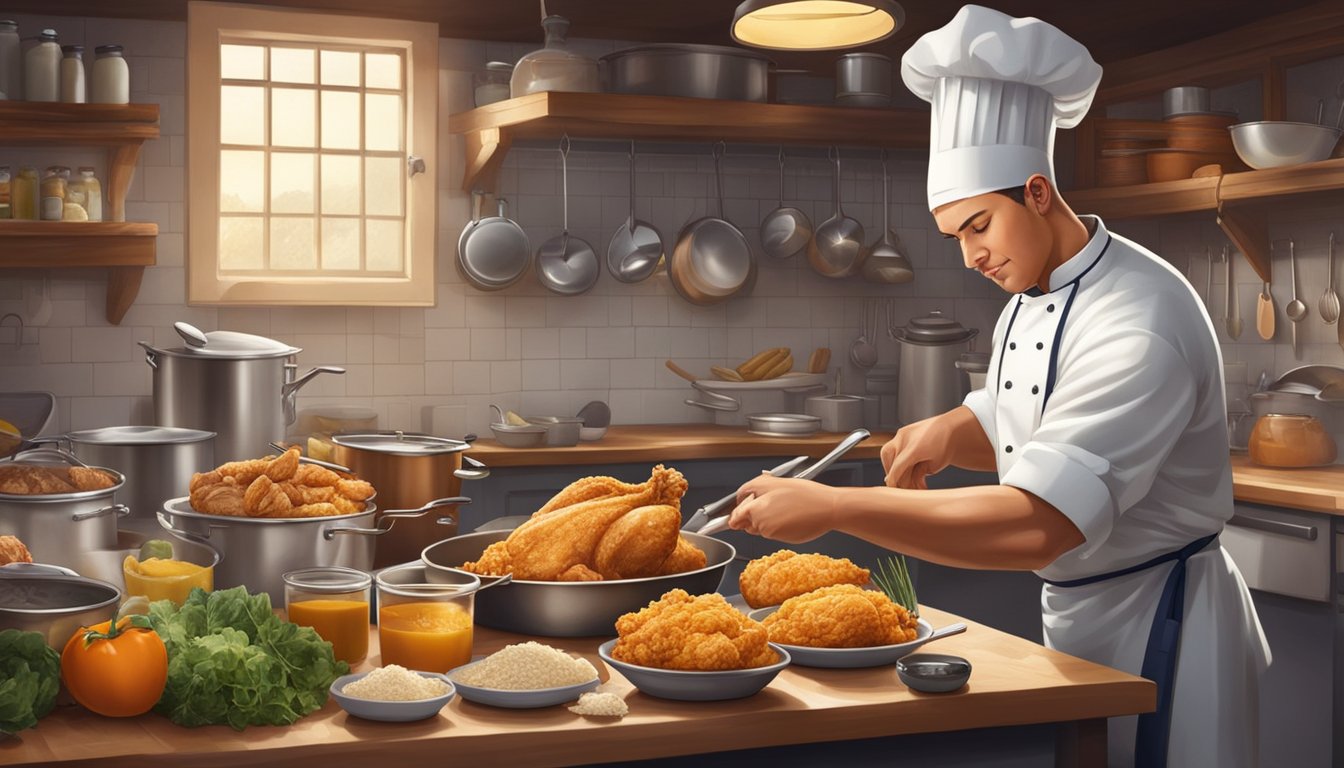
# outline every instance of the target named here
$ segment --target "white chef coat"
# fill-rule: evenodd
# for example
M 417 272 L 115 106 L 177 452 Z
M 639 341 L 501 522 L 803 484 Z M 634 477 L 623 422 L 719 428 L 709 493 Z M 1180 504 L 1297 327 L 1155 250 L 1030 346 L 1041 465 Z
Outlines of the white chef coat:
M 1052 272 L 1049 293 L 1034 288 L 1009 300 L 996 326 L 985 388 L 971 392 L 965 400 L 995 447 L 1000 482 L 1033 493 L 1066 515 L 1084 535 L 1085 542 L 1037 572 L 1050 581 L 1076 580 L 1133 566 L 1219 531 L 1234 511 L 1221 356 L 1211 321 L 1196 294 L 1178 272 L 1142 246 L 1109 233 L 1098 217 L 1083 217 L 1096 228 L 1086 247 Z M 1225 551 L 1214 545 L 1188 559 L 1185 616 L 1175 680 L 1168 764 L 1180 768 L 1256 766 L 1258 762 L 1258 677 L 1269 662 L 1269 649 L 1243 579 Z M 1158 600 L 1172 564 L 1163 564 L 1125 576 L 1077 587 L 1044 586 L 1041 605 L 1047 646 L 1138 675 Z M 1109 729 L 1109 764 L 1133 766 L 1137 717 L 1112 718 Z

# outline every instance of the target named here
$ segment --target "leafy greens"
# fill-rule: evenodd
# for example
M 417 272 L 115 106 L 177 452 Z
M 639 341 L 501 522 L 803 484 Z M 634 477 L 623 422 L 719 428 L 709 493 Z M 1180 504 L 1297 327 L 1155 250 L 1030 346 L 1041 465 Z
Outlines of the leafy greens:
M 37 632 L 27 632 L 15 629 L 0 630 L 0 732 L 11 733 L 32 727 L 53 708 L 60 684 L 59 654 L 48 646 L 44 636 Z
M 152 603 L 149 617 L 168 650 L 168 681 L 155 711 L 186 727 L 224 723 L 239 731 L 250 725 L 288 725 L 324 705 L 330 683 L 350 670 L 347 664 L 334 658 L 331 644 L 321 639 L 312 629 L 284 621 L 274 614 L 268 593 L 249 595 L 243 586 L 209 593 L 195 588 L 180 607 L 167 600 Z

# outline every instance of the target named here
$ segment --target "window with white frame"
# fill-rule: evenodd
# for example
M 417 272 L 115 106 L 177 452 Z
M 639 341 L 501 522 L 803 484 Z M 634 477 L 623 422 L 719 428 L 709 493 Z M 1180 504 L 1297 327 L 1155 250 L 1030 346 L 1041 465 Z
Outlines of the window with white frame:
M 202 303 L 275 304 L 433 304 L 434 178 L 438 33 L 435 25 L 193 2 L 189 11 L 188 111 L 189 121 L 189 301 Z

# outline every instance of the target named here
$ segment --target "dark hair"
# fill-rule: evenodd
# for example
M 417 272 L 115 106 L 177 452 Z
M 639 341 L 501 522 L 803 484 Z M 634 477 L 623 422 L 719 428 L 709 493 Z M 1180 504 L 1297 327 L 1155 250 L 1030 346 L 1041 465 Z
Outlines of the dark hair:
M 1025 205 L 1025 185 L 995 190 L 994 191 L 995 194 L 1000 194 L 1010 198 L 1020 205 Z

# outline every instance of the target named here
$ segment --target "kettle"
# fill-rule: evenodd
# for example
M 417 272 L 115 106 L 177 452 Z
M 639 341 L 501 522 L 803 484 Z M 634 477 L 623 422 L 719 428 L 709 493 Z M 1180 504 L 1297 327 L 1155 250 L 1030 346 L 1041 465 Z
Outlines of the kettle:
M 891 329 L 891 334 L 900 344 L 900 370 L 897 400 L 898 420 L 904 425 L 940 414 L 959 406 L 968 391 L 957 364 L 963 353 L 968 351 L 968 345 L 978 333 L 978 329 L 966 328 L 937 309 L 926 316 L 912 319 L 907 326 Z

